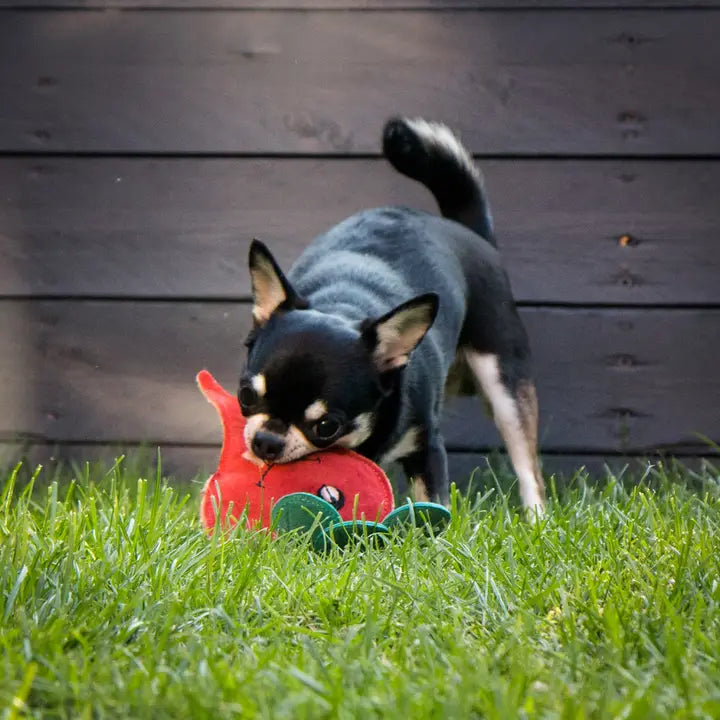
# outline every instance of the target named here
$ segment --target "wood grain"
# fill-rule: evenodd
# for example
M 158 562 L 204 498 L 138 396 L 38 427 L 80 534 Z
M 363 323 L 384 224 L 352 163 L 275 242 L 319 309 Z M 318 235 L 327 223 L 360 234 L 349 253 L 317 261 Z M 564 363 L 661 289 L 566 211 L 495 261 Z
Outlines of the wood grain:
M 212 303 L 3 301 L 0 305 L 0 336 L 6 340 L 0 359 L 0 406 L 7 409 L 0 417 L 0 440 L 12 440 L 19 435 L 45 442 L 218 443 L 219 422 L 194 385 L 194 374 L 206 366 L 232 391 L 242 361 L 241 351 L 250 313 L 247 304 Z M 717 358 L 720 351 L 720 310 L 569 310 L 532 308 L 522 311 L 535 353 L 541 410 L 541 446 L 548 451 L 645 453 L 657 448 L 680 453 L 708 451 L 696 433 L 720 440 L 720 418 L 715 400 L 720 394 Z M 469 451 L 497 446 L 497 432 L 473 397 L 449 402 L 444 425 L 446 443 L 451 450 Z
M 475 153 L 538 154 L 706 155 L 720 153 L 720 126 L 716 121 L 720 98 L 717 69 L 720 65 L 720 13 L 715 10 L 658 12 L 636 10 L 476 12 L 326 12 L 258 11 L 28 12 L 4 11 L 0 28 L 0 66 L 13 69 L 0 75 L 0 150 L 46 152 L 326 153 L 336 155 L 377 153 L 379 127 L 389 114 L 432 115 L 455 126 Z
M 397 203 L 436 212 L 431 195 L 420 185 L 399 177 L 383 160 L 0 158 L 0 296 L 73 296 L 248 299 L 250 291 L 246 267 L 247 247 L 252 237 L 263 238 L 276 252 L 282 265 L 287 269 L 311 238 L 360 208 Z M 716 251 L 720 224 L 720 161 L 482 161 L 501 247 L 518 299 L 523 302 L 646 304 L 720 304 L 720 254 Z
M 430 9 L 446 11 L 456 9 L 516 9 L 539 8 L 545 9 L 564 8 L 687 8 L 688 0 L 0 0 L 0 7 L 31 9 L 65 8 L 161 9 L 171 11 L 181 9 L 239 9 L 290 10 L 294 9 L 355 10 L 405 10 Z M 692 0 L 693 7 L 719 7 L 720 2 L 716 0 Z

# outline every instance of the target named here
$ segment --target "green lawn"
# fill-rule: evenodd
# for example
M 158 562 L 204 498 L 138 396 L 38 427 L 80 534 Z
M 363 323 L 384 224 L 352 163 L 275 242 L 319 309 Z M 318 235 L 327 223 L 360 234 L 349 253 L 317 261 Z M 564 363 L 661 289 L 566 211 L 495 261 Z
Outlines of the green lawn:
M 587 482 L 580 476 L 552 498 L 548 519 L 534 528 L 523 522 L 515 504 L 516 490 L 486 473 L 478 479 L 485 490 L 472 501 L 455 496 L 451 528 L 432 541 L 413 533 L 386 549 L 315 555 L 300 537 L 241 532 L 225 542 L 208 541 L 197 520 L 197 486 L 189 493 L 117 468 L 102 474 L 30 488 L 6 475 L 0 502 L 0 704 L 5 717 L 154 718 L 415 718 L 612 717 L 625 718 L 720 717 L 720 474 L 657 469 L 642 478 Z

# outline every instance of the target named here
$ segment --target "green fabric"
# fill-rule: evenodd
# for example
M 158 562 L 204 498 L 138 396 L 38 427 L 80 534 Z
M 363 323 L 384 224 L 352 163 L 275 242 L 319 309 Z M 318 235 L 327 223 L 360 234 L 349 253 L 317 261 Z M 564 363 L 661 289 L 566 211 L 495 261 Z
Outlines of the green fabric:
M 318 527 L 327 528 L 336 523 L 341 522 L 341 516 L 332 505 L 316 495 L 302 492 L 288 494 L 276 502 L 271 512 L 272 527 L 281 533 L 296 530 L 306 532 Z
M 416 526 L 432 536 L 444 531 L 451 519 L 451 512 L 442 505 L 428 502 L 407 503 L 388 514 L 381 523 L 358 520 L 342 521 L 340 514 L 332 505 L 318 496 L 307 493 L 292 493 L 280 499 L 274 506 L 271 513 L 272 525 L 280 533 L 293 531 L 312 532 L 311 539 L 314 550 L 324 552 L 335 546 L 342 548 L 352 542 L 363 542 L 377 547 L 388 544 L 392 536 L 391 531 L 403 533 Z
M 333 524 L 330 528 L 327 534 L 333 543 L 340 548 L 344 548 L 347 545 L 354 542 L 359 542 L 364 543 L 370 546 L 383 547 L 388 541 L 389 529 L 381 523 L 374 523 L 363 521 L 352 521 L 352 520 Z
M 406 529 L 413 526 L 422 528 L 430 534 L 434 535 L 445 529 L 451 520 L 451 512 L 443 506 L 435 503 L 425 502 L 412 503 L 408 501 L 405 505 L 399 507 L 390 513 L 384 518 L 383 523 L 390 528 Z

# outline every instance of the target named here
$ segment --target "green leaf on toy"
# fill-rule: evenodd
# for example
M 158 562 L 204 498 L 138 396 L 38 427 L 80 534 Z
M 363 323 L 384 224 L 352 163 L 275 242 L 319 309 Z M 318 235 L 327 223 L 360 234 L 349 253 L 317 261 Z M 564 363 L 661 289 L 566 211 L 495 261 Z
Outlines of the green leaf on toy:
M 289 494 L 279 499 L 272 508 L 271 519 L 273 525 L 280 533 L 294 530 L 309 531 L 314 527 L 318 530 L 316 520 L 320 515 L 319 526 L 326 529 L 342 520 L 338 511 L 329 503 L 316 495 L 303 492 Z
M 408 502 L 390 513 L 380 523 L 357 520 L 342 521 L 340 514 L 334 506 L 319 496 L 303 492 L 289 494 L 279 499 L 272 508 L 271 516 L 273 527 L 280 533 L 293 531 L 312 532 L 311 540 L 314 550 L 324 552 L 335 546 L 341 549 L 352 543 L 360 542 L 377 547 L 385 546 L 389 543 L 391 529 L 406 531 L 413 526 L 422 529 L 429 535 L 433 536 L 443 531 L 451 520 L 451 512 L 442 505 L 429 502 Z
M 349 544 L 355 542 L 359 542 L 379 547 L 386 545 L 388 541 L 389 531 L 385 524 L 356 520 L 334 523 L 329 529 L 327 533 L 332 541 L 340 548 L 344 548 Z
M 447 508 L 440 504 L 428 502 L 419 502 L 413 503 L 409 502 L 395 509 L 384 518 L 383 523 L 390 528 L 406 529 L 413 526 L 423 529 L 429 534 L 435 535 L 444 530 L 451 521 L 451 513 Z

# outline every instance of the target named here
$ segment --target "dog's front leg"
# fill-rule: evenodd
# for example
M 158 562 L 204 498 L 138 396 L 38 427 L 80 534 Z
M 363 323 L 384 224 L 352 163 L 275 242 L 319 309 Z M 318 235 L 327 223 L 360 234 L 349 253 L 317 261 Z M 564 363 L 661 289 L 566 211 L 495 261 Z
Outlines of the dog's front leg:
M 413 494 L 416 501 L 425 501 L 429 500 L 449 506 L 449 481 L 447 456 L 443 440 L 439 433 L 434 433 L 428 437 L 423 446 L 411 455 L 400 460 L 409 482 L 413 484 Z

